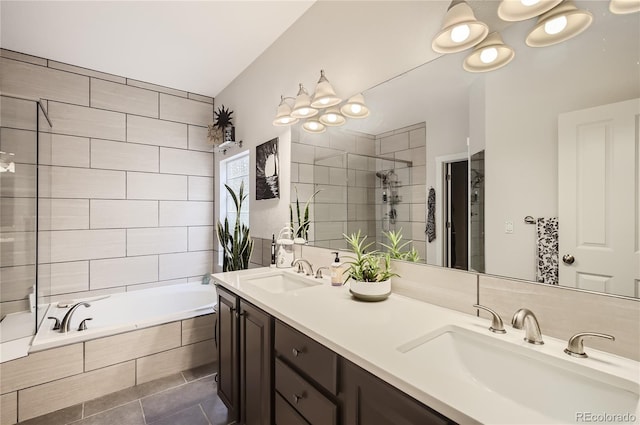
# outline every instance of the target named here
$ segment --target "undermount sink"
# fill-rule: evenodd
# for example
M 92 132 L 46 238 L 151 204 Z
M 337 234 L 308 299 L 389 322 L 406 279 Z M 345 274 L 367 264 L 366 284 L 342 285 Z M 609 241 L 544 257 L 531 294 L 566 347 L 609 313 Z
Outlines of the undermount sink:
M 638 384 L 632 376 L 629 380 L 578 364 L 574 361 L 552 356 L 532 347 L 525 346 L 455 326 L 447 326 L 402 345 L 396 348 L 409 358 L 421 359 L 425 367 L 415 373 L 426 373 L 432 379 L 441 379 L 453 388 L 457 385 L 464 389 L 466 395 L 475 394 L 473 403 L 481 403 L 485 395 L 497 396 L 511 405 L 515 404 L 534 411 L 553 422 L 580 423 L 580 414 L 635 414 L 640 397 Z M 498 409 L 497 405 L 491 405 L 492 409 Z
M 281 272 L 246 279 L 245 283 L 247 284 L 272 293 L 280 293 L 297 290 L 314 286 L 322 284 L 322 281 L 307 277 L 297 276 L 285 272 Z

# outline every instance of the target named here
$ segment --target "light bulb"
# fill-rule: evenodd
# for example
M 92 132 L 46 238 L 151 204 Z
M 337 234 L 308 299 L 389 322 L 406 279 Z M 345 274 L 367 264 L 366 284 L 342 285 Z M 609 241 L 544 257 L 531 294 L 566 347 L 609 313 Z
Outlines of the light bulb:
M 567 24 L 567 17 L 563 15 L 549 21 L 545 23 L 544 28 L 545 32 L 550 35 L 554 35 L 560 33 L 566 28 Z
M 284 124 L 288 124 L 290 120 L 290 118 L 288 117 L 283 117 L 281 120 L 282 123 Z
M 319 100 L 320 103 L 324 105 L 327 105 L 325 104 L 329 103 L 329 99 L 327 98 L 323 98 Z
M 528 7 L 531 6 L 535 5 L 535 4 L 539 3 L 539 0 L 521 0 L 521 4 Z
M 299 111 L 299 113 L 301 116 L 305 116 L 309 114 L 309 109 L 307 108 L 302 108 Z
M 315 122 L 310 122 L 308 125 L 310 129 L 315 130 L 319 129 L 318 128 L 318 124 Z
M 488 47 L 490 48 L 483 49 L 480 54 L 480 59 L 483 63 L 487 64 L 491 63 L 496 60 L 498 56 L 498 52 L 496 48 L 494 47 Z
M 351 105 L 351 109 L 350 107 L 352 113 L 356 114 L 360 113 L 362 109 L 361 105 L 357 104 L 355 104 Z
M 459 43 L 463 42 L 468 39 L 468 38 L 470 34 L 470 29 L 468 25 L 464 24 L 454 27 L 451 31 L 451 40 L 454 42 Z
M 326 121 L 333 123 L 337 121 L 337 115 L 335 114 L 328 114 L 326 119 L 328 120 Z

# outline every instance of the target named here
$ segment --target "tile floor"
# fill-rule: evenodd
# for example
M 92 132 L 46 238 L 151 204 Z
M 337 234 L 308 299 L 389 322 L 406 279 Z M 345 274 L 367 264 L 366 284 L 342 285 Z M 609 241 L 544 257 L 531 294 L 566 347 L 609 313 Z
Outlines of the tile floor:
M 214 380 L 216 364 L 212 363 L 114 393 L 20 423 L 20 425 L 190 425 L 228 425 L 227 410 L 225 406 L 216 394 L 216 384 Z

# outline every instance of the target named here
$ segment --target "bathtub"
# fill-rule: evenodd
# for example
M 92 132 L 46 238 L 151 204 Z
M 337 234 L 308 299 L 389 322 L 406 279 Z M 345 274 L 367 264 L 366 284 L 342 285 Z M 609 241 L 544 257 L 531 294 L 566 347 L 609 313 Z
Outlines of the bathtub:
M 50 304 L 46 310 L 45 318 L 32 341 L 29 352 L 33 352 L 152 326 L 207 314 L 214 312 L 216 297 L 215 286 L 190 283 L 134 291 L 110 295 L 77 299 L 73 299 L 73 303 L 84 302 L 91 304 L 88 308 L 81 306 L 77 308 L 72 318 L 70 332 L 64 333 L 52 330 L 54 321 L 45 319 L 47 317 L 56 317 L 61 320 L 69 309 L 58 307 L 59 302 Z M 87 323 L 87 330 L 81 331 L 77 330 L 81 320 L 91 318 Z

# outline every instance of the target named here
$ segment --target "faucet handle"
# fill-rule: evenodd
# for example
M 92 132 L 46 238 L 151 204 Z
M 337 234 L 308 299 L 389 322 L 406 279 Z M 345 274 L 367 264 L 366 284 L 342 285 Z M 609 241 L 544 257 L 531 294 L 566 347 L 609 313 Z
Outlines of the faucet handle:
M 489 329 L 492 332 L 502 334 L 506 333 L 506 330 L 504 328 L 503 322 L 501 318 L 498 313 L 491 309 L 485 306 L 477 304 L 474 304 L 473 307 L 484 310 L 488 312 L 492 315 L 492 323 Z
M 77 330 L 80 331 L 88 330 L 87 329 L 86 321 L 90 320 L 94 320 L 91 318 L 87 318 L 81 321 Z
M 56 317 L 50 316 L 46 318 L 49 319 L 50 319 L 55 321 L 52 330 L 60 330 L 61 326 L 60 319 L 59 319 Z
M 582 332 L 574 335 L 569 339 L 567 348 L 563 349 L 566 354 L 576 357 L 585 358 L 589 357 L 584 350 L 583 338 L 588 337 L 596 337 L 608 339 L 615 342 L 615 337 L 611 335 L 593 332 Z
M 316 271 L 315 276 L 316 279 L 322 279 L 323 277 L 322 269 L 323 270 L 329 270 L 329 267 L 325 266 L 321 266 L 323 267 L 319 267 Z

